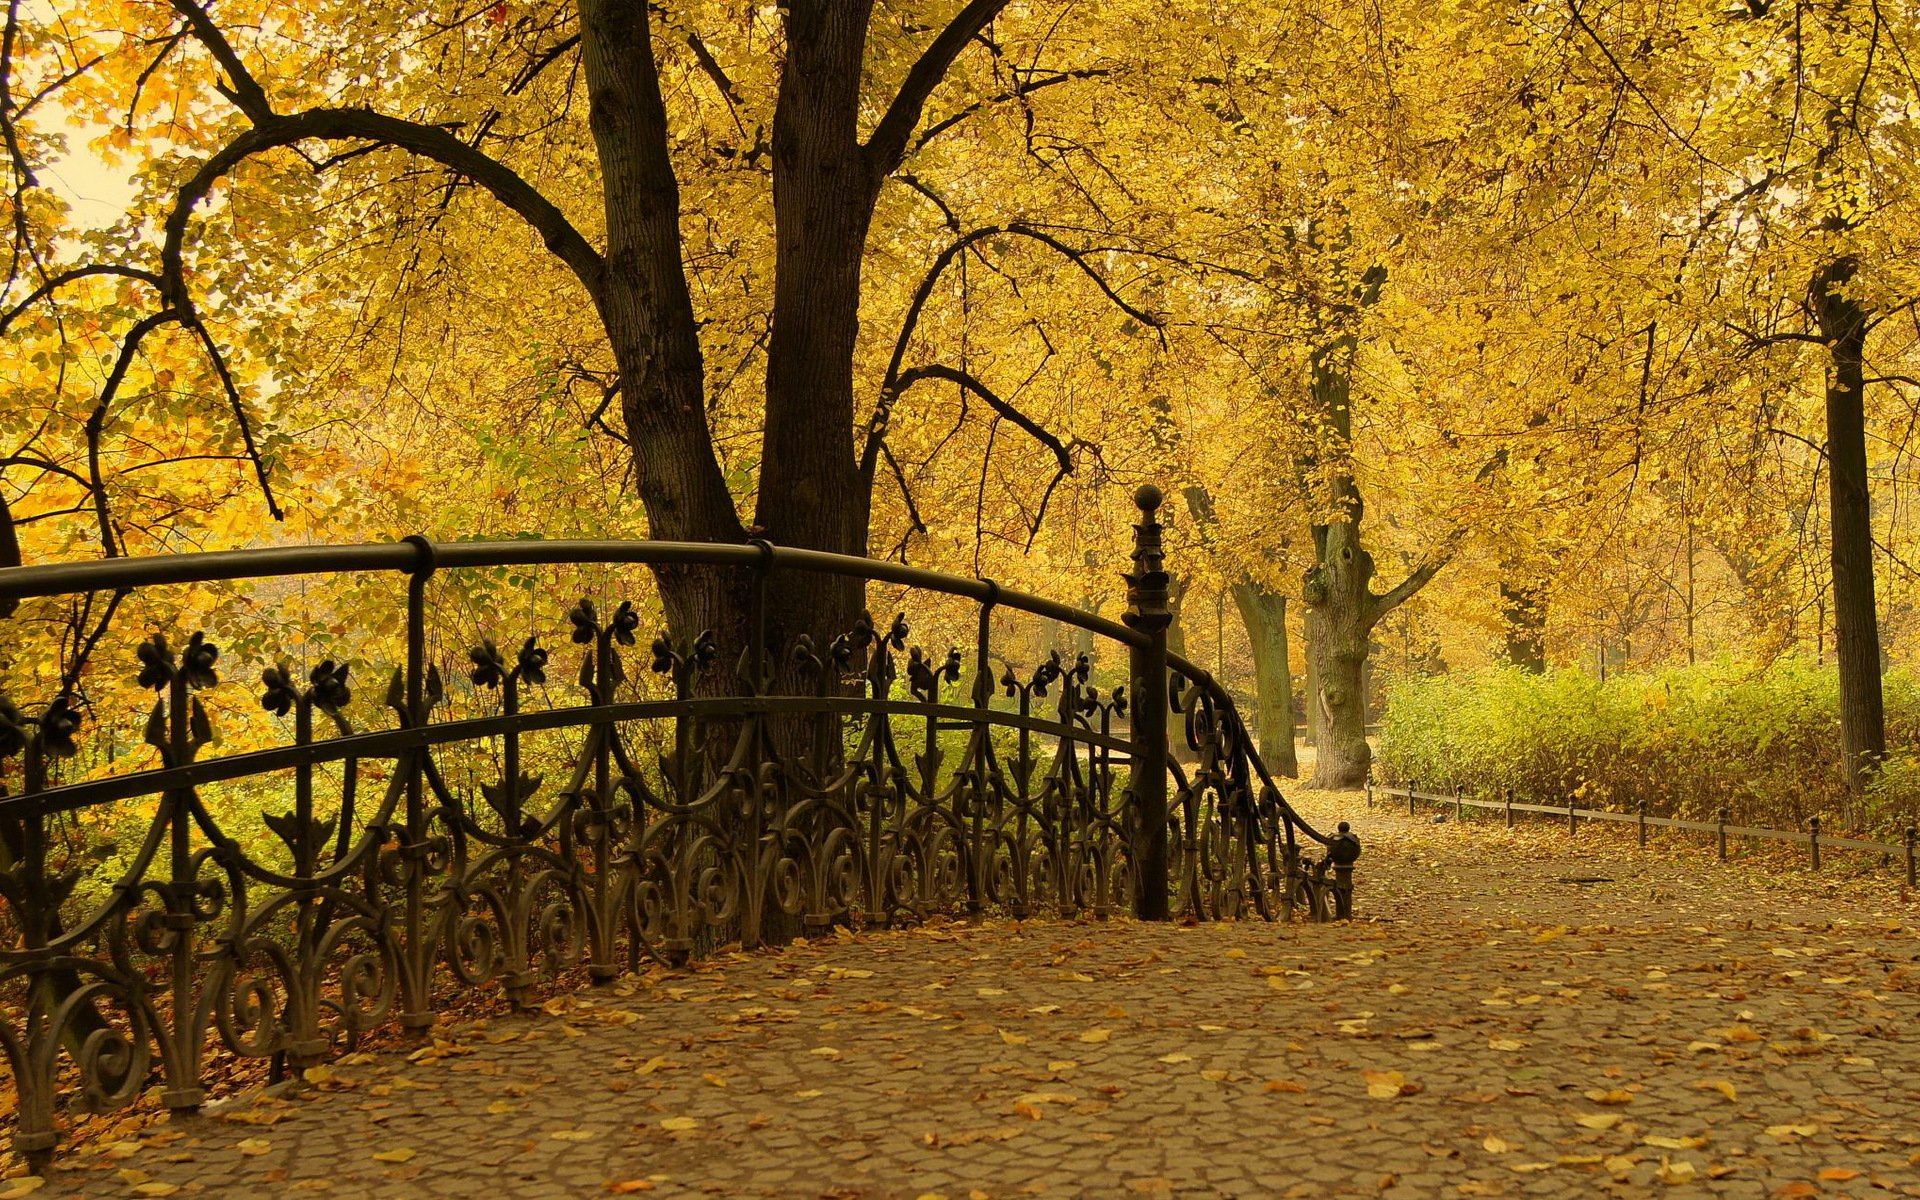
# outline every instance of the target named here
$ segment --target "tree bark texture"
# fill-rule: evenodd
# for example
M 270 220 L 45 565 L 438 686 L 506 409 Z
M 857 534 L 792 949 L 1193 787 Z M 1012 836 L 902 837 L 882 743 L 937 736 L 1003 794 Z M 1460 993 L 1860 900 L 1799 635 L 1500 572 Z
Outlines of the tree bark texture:
M 1858 793 L 1886 753 L 1880 654 L 1873 570 L 1873 547 L 1864 432 L 1864 348 L 1869 325 L 1867 310 L 1845 292 L 1857 274 L 1858 262 L 1850 257 L 1836 260 L 1815 272 L 1809 288 L 1810 303 L 1830 357 L 1826 409 L 1835 643 L 1839 677 L 1841 732 L 1851 788 Z
M 1296 779 L 1299 771 L 1293 734 L 1292 684 L 1287 626 L 1287 597 L 1253 583 L 1233 584 L 1233 597 L 1248 638 L 1255 669 L 1255 695 L 1254 732 L 1259 753 L 1271 771 Z

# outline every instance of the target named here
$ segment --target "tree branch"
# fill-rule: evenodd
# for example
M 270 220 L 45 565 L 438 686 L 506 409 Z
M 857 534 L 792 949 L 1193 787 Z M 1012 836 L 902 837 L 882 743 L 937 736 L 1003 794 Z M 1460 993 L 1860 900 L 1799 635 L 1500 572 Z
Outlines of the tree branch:
M 195 0 L 172 0 L 173 7 L 186 19 L 196 37 L 213 57 L 227 77 L 227 84 L 215 84 L 219 91 L 235 104 L 257 127 L 274 120 L 275 113 L 262 87 L 248 70 L 225 35 L 213 21 L 204 7 Z
M 1009 0 L 970 0 L 912 65 L 900 88 L 862 149 L 874 184 L 888 176 L 899 165 L 928 98 L 946 74 L 962 49 L 1005 7 Z
M 1024 237 L 1044 244 L 1074 263 L 1118 309 L 1153 329 L 1164 329 L 1165 319 L 1130 304 L 1087 259 L 1085 254 L 1046 232 L 1021 222 L 980 228 L 957 238 L 936 258 L 912 296 L 882 382 L 881 397 L 869 424 L 869 435 L 861 460 L 862 477 L 870 488 L 876 469 L 880 441 L 890 420 L 893 403 L 911 382 L 901 372 L 908 346 L 923 311 L 941 274 L 960 254 L 984 239 L 1006 235 Z
M 284 520 L 284 514 L 272 490 L 268 470 L 257 447 L 250 420 L 225 358 L 203 322 L 196 315 L 189 322 L 207 352 L 228 399 L 241 433 L 247 457 L 253 466 L 270 515 L 275 521 Z
M 1455 534 L 1442 549 L 1439 555 L 1422 563 L 1387 593 L 1373 596 L 1375 620 L 1382 618 L 1411 598 L 1426 585 L 1450 562 L 1457 550 L 1459 535 Z
M 1010 89 L 981 99 L 934 123 L 913 140 L 911 152 L 916 153 L 941 134 L 990 105 L 1016 100 L 1053 85 L 1078 80 L 1109 77 L 1112 72 L 1105 68 L 1081 68 L 1057 72 L 1042 79 L 1023 82 Z
M 166 223 L 160 277 L 164 302 L 191 314 L 191 300 L 184 283 L 182 257 L 188 222 L 194 208 L 210 191 L 214 184 L 252 156 L 308 140 L 366 140 L 401 149 L 438 163 L 472 180 L 532 226 L 550 250 L 572 269 L 597 304 L 602 297 L 603 258 L 555 205 L 513 170 L 440 127 L 421 124 L 363 109 L 315 109 L 284 117 L 273 117 L 242 134 L 209 159 L 179 191 Z

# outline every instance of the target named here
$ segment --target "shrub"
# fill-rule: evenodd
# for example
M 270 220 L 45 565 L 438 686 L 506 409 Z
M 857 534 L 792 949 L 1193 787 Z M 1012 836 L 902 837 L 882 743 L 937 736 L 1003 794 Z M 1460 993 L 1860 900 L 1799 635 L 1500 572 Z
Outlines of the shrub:
M 1902 670 L 1888 673 L 1885 683 L 1889 744 L 1898 748 L 1859 802 L 1848 797 L 1839 738 L 1835 671 L 1803 658 L 1787 658 L 1763 667 L 1728 660 L 1620 674 L 1604 681 L 1574 669 L 1536 675 L 1509 668 L 1403 680 L 1389 690 L 1378 762 L 1383 778 L 1493 793 L 1511 786 L 1517 799 L 1631 811 L 1643 800 L 1651 814 L 1702 820 L 1726 805 L 1739 823 L 1794 828 L 1818 814 L 1837 832 L 1843 827 L 1891 836 L 1920 810 L 1920 682 Z

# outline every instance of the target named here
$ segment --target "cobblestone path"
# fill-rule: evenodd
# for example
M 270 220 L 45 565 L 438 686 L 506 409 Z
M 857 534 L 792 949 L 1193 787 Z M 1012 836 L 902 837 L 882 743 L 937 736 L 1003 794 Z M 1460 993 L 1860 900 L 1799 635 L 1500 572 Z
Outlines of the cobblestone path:
M 1885 870 L 1848 880 L 1717 864 L 1700 844 L 1647 854 L 1597 835 L 1416 821 L 1342 797 L 1307 797 L 1312 817 L 1349 816 L 1368 841 L 1357 892 L 1364 919 L 1350 926 L 1147 927 L 1129 922 L 956 925 L 834 939 L 555 1000 L 545 1014 L 449 1025 L 421 1052 L 353 1056 L 300 1095 L 247 1098 L 67 1155 L 38 1195 L 587 1197 L 611 1194 L 832 1197 L 1219 1196 L 1920 1196 L 1920 913 Z

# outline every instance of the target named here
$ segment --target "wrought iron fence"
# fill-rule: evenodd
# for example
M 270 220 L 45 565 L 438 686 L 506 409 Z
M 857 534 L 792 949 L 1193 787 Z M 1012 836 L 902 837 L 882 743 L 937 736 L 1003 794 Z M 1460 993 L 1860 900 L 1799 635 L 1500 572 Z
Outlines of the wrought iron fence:
M 1142 488 L 1124 624 L 975 579 L 785 547 L 614 541 L 408 542 L 162 557 L 0 570 L 0 601 L 365 572 L 405 577 L 404 661 L 388 679 L 378 728 L 352 702 L 368 668 L 328 659 L 303 671 L 269 657 L 254 662 L 259 707 L 292 722 L 291 743 L 210 754 L 235 663 L 205 636 L 152 636 L 127 657 L 154 698 L 141 735 L 157 761 L 61 776 L 80 744 L 80 708 L 69 694 L 27 711 L 0 700 L 0 1041 L 21 1099 L 12 1142 L 33 1159 L 52 1153 L 63 1105 L 98 1111 L 129 1103 L 157 1077 L 167 1106 L 188 1110 L 207 1100 L 206 1063 L 216 1049 L 304 1069 L 384 1027 L 421 1031 L 458 990 L 497 985 L 517 1005 L 562 969 L 605 980 L 651 956 L 676 961 L 723 943 L 750 945 L 838 923 L 991 911 L 1322 919 L 1350 915 L 1355 835 L 1314 831 L 1283 799 L 1222 687 L 1166 649 L 1167 607 L 1155 489 Z M 465 570 L 621 563 L 748 572 L 756 596 L 746 646 L 657 638 L 645 652 L 653 678 L 631 671 L 641 620 L 632 604 L 580 600 L 565 612 L 571 663 L 533 636 L 451 652 L 431 648 L 429 586 Z M 912 645 L 909 624 L 862 618 L 829 645 L 768 637 L 768 581 L 785 571 L 822 573 L 934 593 L 975 607 L 974 646 L 939 656 Z M 1097 687 L 1088 655 L 996 670 L 991 616 L 1004 609 L 1058 620 L 1125 654 L 1124 684 Z M 134 831 L 111 862 L 89 862 L 77 828 L 108 819 Z M 554 702 L 547 678 L 572 678 L 582 702 Z M 724 655 L 737 694 L 711 694 Z M 1190 755 L 1168 755 L 1170 717 Z M 440 717 L 457 689 L 470 712 Z M 484 766 L 462 783 L 450 762 Z
M 1542 815 L 1565 821 L 1570 836 L 1577 834 L 1582 821 L 1635 826 L 1638 846 L 1646 847 L 1651 830 L 1661 829 L 1714 835 L 1718 861 L 1727 862 L 1732 839 L 1785 842 L 1807 847 L 1810 867 L 1817 872 L 1823 865 L 1823 851 L 1835 849 L 1879 853 L 1888 864 L 1902 858 L 1908 887 L 1920 885 L 1920 828 L 1908 825 L 1899 844 L 1826 834 L 1819 816 L 1810 816 L 1804 832 L 1734 825 L 1732 809 L 1722 805 L 1712 823 L 1649 815 L 1645 801 L 1639 802 L 1634 812 L 1587 809 L 1571 799 L 1563 806 L 1516 801 L 1512 788 L 1505 788 L 1498 799 L 1469 796 L 1457 787 L 1451 794 L 1417 791 L 1417 781 L 1391 786 L 1368 779 L 1365 792 L 1367 808 L 1373 807 L 1376 800 L 1405 799 L 1409 816 L 1416 815 L 1418 804 L 1423 801 L 1462 816 L 1469 810 L 1502 812 L 1507 828 L 1512 828 L 1516 814 Z

